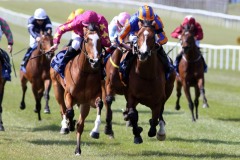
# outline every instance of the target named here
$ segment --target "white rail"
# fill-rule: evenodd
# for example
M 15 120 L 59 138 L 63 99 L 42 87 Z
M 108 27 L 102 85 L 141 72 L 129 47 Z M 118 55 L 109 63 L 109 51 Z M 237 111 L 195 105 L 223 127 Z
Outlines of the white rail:
M 231 69 L 232 70 L 236 70 L 240 71 L 240 46 L 226 45 L 216 45 L 204 44 L 200 44 L 200 46 L 203 56 L 204 57 L 209 68 L 218 69 L 223 69 L 227 70 Z M 181 48 L 180 44 L 176 42 L 169 42 L 163 46 L 167 54 L 169 51 L 169 56 L 174 60 L 175 60 L 177 54 L 180 52 Z M 174 49 L 171 51 L 170 51 L 173 47 Z
M 204 44 L 200 44 L 201 49 L 202 47 L 202 52 L 207 64 L 209 68 L 218 69 L 224 69 L 228 70 L 229 69 L 236 70 L 240 71 L 240 46 L 226 45 L 220 45 L 222 46 L 216 45 Z M 0 7 L 0 13 L 1 17 L 6 19 L 10 22 L 17 25 L 22 26 L 26 26 L 27 28 L 27 21 L 30 16 L 28 15 L 15 12 Z M 171 57 L 174 61 L 176 56 L 180 51 L 181 49 L 180 45 L 175 42 L 169 42 L 164 46 L 166 53 L 170 50 L 175 46 L 176 46 L 169 54 L 170 58 Z M 56 22 L 52 22 L 54 29 L 58 26 L 60 25 L 60 24 Z M 65 34 L 64 33 L 63 38 L 68 39 L 70 39 L 70 34 Z

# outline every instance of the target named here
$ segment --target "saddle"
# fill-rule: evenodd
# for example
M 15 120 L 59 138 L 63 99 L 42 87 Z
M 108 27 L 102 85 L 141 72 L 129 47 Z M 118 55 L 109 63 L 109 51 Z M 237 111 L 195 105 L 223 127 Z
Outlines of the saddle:
M 1 49 L 0 50 L 0 60 L 2 64 L 2 77 L 7 81 L 11 81 L 11 69 L 10 58 L 6 51 L 5 51 Z

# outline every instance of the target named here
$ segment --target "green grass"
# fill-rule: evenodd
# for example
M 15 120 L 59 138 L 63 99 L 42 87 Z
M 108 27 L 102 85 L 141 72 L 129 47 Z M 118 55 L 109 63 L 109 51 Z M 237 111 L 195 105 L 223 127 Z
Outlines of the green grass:
M 40 160 L 53 159 L 64 160 L 68 159 L 101 160 L 143 160 L 148 159 L 152 160 L 165 159 L 177 160 L 182 159 L 204 159 L 208 160 L 215 159 L 240 159 L 240 139 L 239 135 L 240 131 L 239 125 L 240 119 L 240 84 L 239 82 L 240 76 L 239 72 L 220 70 L 214 70 L 210 69 L 206 76 L 206 84 L 205 88 L 210 108 L 206 109 L 201 108 L 202 98 L 200 99 L 199 114 L 199 120 L 195 123 L 191 122 L 191 118 L 184 92 L 180 102 L 182 107 L 179 112 L 174 109 L 176 98 L 175 88 L 165 107 L 164 117 L 167 124 L 166 127 L 167 136 L 166 141 L 162 142 L 156 140 L 156 138 L 148 138 L 147 133 L 149 128 L 150 110 L 142 105 L 138 105 L 139 117 L 139 124 L 144 129 L 142 133 L 143 143 L 139 145 L 133 144 L 133 137 L 131 129 L 126 127 L 122 116 L 121 109 L 125 107 L 125 101 L 123 97 L 117 95 L 116 100 L 113 104 L 113 129 L 115 133 L 115 139 L 110 139 L 103 133 L 105 122 L 105 109 L 103 109 L 100 139 L 96 140 L 90 138 L 89 133 L 93 127 L 96 114 L 96 110 L 92 108 L 85 124 L 85 129 L 82 138 L 82 153 L 81 157 L 75 157 L 74 152 L 76 141 L 76 135 L 74 132 L 67 135 L 59 135 L 61 118 L 59 112 L 59 107 L 57 104 L 52 90 L 50 94 L 50 99 L 51 115 L 42 114 L 42 121 L 37 121 L 37 115 L 33 111 L 35 104 L 31 90 L 31 86 L 29 85 L 26 96 L 26 109 L 22 111 L 19 107 L 21 99 L 21 90 L 19 76 L 19 66 L 24 53 L 23 52 L 13 57 L 18 76 L 16 79 L 12 72 L 12 81 L 6 83 L 3 105 L 3 119 L 5 132 L 0 132 L 0 159 L 23 160 Z M 54 21 L 64 21 L 71 9 L 78 7 L 75 5 L 64 4 L 64 9 L 60 10 L 55 7 L 56 3 L 52 2 L 47 3 L 35 2 L 29 5 L 29 2 L 13 3 L 1 1 L 1 6 L 12 7 L 19 11 L 31 13 L 37 8 L 41 6 L 45 8 L 49 7 L 48 12 L 55 15 L 53 16 Z M 26 28 L 16 26 L 11 24 L 15 40 L 14 53 L 28 45 L 29 40 L 29 36 Z M 220 42 L 217 34 L 211 38 L 213 42 Z M 6 48 L 6 41 L 4 37 L 0 47 Z M 210 35 L 215 35 L 216 31 L 212 31 L 208 28 L 207 30 Z M 173 24 L 169 18 L 167 22 L 165 19 L 166 26 Z M 114 8 L 115 15 L 124 9 L 118 10 Z M 79 114 L 79 110 L 75 110 L 75 119 Z M 234 35 L 233 31 L 228 31 L 228 34 Z M 227 34 L 225 28 L 221 34 Z M 44 107 L 44 101 L 42 101 L 42 107 Z M 103 8 L 101 6 L 101 13 Z

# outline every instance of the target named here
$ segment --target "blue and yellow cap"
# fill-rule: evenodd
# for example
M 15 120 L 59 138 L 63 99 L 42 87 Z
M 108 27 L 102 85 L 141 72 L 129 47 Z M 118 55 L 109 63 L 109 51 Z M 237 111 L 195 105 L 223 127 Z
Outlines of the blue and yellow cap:
M 152 7 L 145 5 L 141 7 L 140 6 L 138 13 L 138 18 L 141 20 L 148 20 L 149 21 L 154 20 L 154 13 Z

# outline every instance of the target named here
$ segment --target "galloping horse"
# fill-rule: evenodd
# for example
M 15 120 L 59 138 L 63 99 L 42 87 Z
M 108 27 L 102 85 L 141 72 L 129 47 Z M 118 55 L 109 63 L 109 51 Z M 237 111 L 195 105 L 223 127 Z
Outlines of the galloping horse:
M 25 95 L 27 88 L 27 83 L 29 80 L 32 86 L 32 92 L 33 92 L 36 103 L 34 112 L 38 113 L 38 120 L 41 120 L 41 113 L 40 115 L 41 107 L 41 100 L 43 96 L 43 94 L 46 101 L 45 109 L 44 112 L 46 113 L 50 112 L 48 103 L 49 99 L 49 93 L 51 88 L 50 69 L 50 61 L 54 54 L 46 51 L 48 51 L 53 44 L 53 40 L 52 36 L 47 33 L 43 34 L 42 32 L 41 35 L 41 39 L 38 43 L 37 49 L 32 52 L 30 59 L 26 66 L 26 74 L 22 71 L 20 71 L 20 77 L 23 94 L 22 93 L 22 98 L 20 106 L 20 109 L 25 109 Z
M 139 30 L 137 34 L 138 39 L 137 42 L 137 52 L 133 54 L 137 54 L 137 58 L 134 60 L 130 70 L 129 77 L 127 96 L 127 103 L 128 115 L 127 117 L 130 121 L 132 125 L 133 129 L 134 139 L 134 143 L 138 144 L 143 142 L 142 138 L 140 134 L 143 128 L 138 126 L 138 112 L 136 108 L 139 103 L 146 106 L 150 108 L 152 112 L 152 117 L 149 121 L 150 127 L 148 134 L 149 137 L 153 137 L 157 134 L 157 140 L 164 140 L 166 136 L 164 126 L 165 128 L 165 124 L 162 113 L 163 115 L 164 107 L 165 103 L 171 94 L 174 86 L 175 76 L 175 72 L 171 72 L 170 76 L 168 80 L 166 78 L 163 64 L 160 59 L 159 54 L 164 51 L 160 46 L 155 43 L 155 36 L 154 21 L 143 21 L 143 23 Z M 159 123 L 160 128 L 158 132 L 157 132 L 156 127 Z
M 3 112 L 2 108 L 2 104 L 4 93 L 4 89 L 6 81 L 6 79 L 2 76 L 3 60 L 2 53 L 0 53 L 0 57 L 1 55 L 0 60 L 0 131 L 4 131 L 5 130 L 3 125 L 2 116 L 2 110 Z M 1 50 L 0 48 L 0 52 L 3 52 L 2 48 Z
M 201 54 L 198 48 L 195 43 L 194 36 L 194 31 L 193 27 L 188 26 L 184 26 L 181 38 L 181 44 L 183 49 L 183 53 L 181 61 L 179 63 L 179 76 L 176 77 L 176 84 L 177 94 L 176 109 L 179 110 L 180 108 L 179 102 L 181 94 L 181 89 L 183 86 L 185 94 L 188 101 L 188 105 L 191 111 L 192 117 L 192 121 L 194 121 L 199 118 L 198 117 L 198 109 L 200 93 L 200 91 L 203 96 L 203 105 L 207 107 L 208 105 L 207 100 L 205 96 L 204 83 L 204 66 L 203 62 L 201 58 Z M 190 87 L 194 87 L 195 89 L 195 96 L 194 105 L 193 103 L 190 92 Z M 195 120 L 194 111 L 194 106 L 195 105 L 196 114 L 196 118 Z
M 61 109 L 62 121 L 62 125 L 60 133 L 66 134 L 75 129 L 73 117 L 74 115 L 73 105 L 78 104 L 80 107 L 80 115 L 77 124 L 77 145 L 75 151 L 76 156 L 81 154 L 81 149 L 80 145 L 81 141 L 81 136 L 83 132 L 85 119 L 88 115 L 90 110 L 90 106 L 97 108 L 97 117 L 95 122 L 95 126 L 90 135 L 94 138 L 99 138 L 99 132 L 100 118 L 101 110 L 103 106 L 101 86 L 101 78 L 102 78 L 100 66 L 100 55 L 102 50 L 101 41 L 99 34 L 99 29 L 95 24 L 90 24 L 82 42 L 80 54 L 79 54 L 72 60 L 67 64 L 64 72 L 65 80 L 63 80 L 57 72 L 52 68 L 50 70 L 51 78 L 53 82 L 54 91 L 56 99 L 59 104 Z
M 106 103 L 105 101 L 106 113 L 106 119 L 105 134 L 111 136 L 109 137 L 114 137 L 114 133 L 112 129 L 112 112 L 111 105 L 115 98 L 115 94 L 122 95 L 126 95 L 127 89 L 125 82 L 123 82 L 122 76 L 119 72 L 120 62 L 124 53 L 129 51 L 124 51 L 118 48 L 117 47 L 108 59 L 105 68 L 106 74 L 105 83 Z

